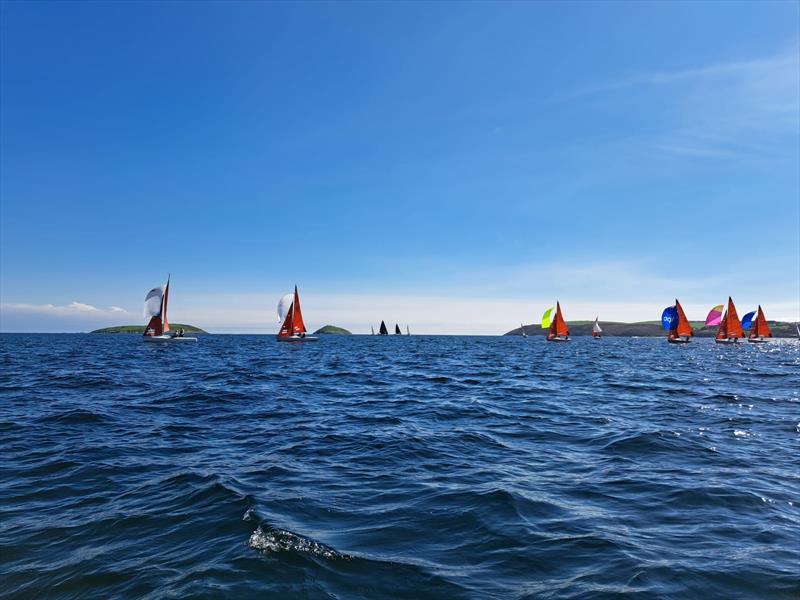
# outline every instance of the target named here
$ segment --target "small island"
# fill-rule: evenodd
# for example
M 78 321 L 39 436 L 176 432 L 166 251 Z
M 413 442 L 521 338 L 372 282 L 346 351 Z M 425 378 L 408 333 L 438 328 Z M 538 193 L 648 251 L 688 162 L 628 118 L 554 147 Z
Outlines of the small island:
M 89 333 L 116 334 L 144 334 L 146 325 L 124 325 L 98 329 Z M 182 328 L 187 333 L 195 333 L 206 334 L 207 332 L 200 328 L 186 324 L 174 323 L 170 323 L 170 331 L 175 331 Z
M 343 328 L 331 325 L 326 325 L 315 331 L 313 335 L 325 334 L 342 335 L 351 335 L 351 332 Z

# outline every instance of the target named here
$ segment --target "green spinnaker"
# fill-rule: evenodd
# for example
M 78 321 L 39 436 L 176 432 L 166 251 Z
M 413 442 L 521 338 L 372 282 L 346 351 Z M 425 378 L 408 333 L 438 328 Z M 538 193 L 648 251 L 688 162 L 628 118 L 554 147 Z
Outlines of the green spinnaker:
M 555 307 L 550 307 L 543 314 L 541 323 L 541 327 L 545 329 L 549 328 L 551 324 L 551 314 Z

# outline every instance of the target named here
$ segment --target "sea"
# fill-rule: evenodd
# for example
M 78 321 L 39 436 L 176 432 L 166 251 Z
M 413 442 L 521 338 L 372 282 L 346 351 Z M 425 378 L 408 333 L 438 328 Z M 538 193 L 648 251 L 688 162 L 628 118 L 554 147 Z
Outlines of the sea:
M 0 597 L 31 599 L 136 598 L 513 598 L 792 598 L 800 598 L 800 344 L 795 339 L 725 347 L 702 338 L 680 347 L 655 338 L 576 338 L 565 344 L 546 343 L 542 337 L 381 336 L 325 336 L 317 343 L 281 344 L 272 336 L 205 335 L 195 344 L 146 344 L 136 335 L 5 335 L 0 335 Z

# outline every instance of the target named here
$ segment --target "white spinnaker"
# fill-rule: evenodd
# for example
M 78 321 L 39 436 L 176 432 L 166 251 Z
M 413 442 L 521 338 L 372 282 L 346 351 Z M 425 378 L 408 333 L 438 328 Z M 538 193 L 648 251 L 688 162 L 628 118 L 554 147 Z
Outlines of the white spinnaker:
M 278 304 L 277 309 L 279 320 L 282 323 L 285 319 L 292 305 L 295 296 L 291 293 L 287 294 L 281 298 Z
M 161 315 L 161 301 L 165 291 L 165 286 L 162 285 L 152 289 L 147 294 L 144 304 L 144 317 L 149 318 Z
M 596 319 L 593 326 L 593 332 L 598 333 L 602 333 L 602 330 L 600 326 L 599 327 L 598 319 Z

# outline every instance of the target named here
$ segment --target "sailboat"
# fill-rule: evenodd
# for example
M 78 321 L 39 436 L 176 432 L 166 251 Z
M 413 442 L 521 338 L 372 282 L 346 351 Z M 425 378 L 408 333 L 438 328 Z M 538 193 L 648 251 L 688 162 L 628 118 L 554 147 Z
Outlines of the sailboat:
M 547 341 L 558 342 L 562 342 L 569 341 L 569 331 L 560 309 L 560 303 L 557 301 L 555 317 L 550 324 L 549 331 L 546 338 Z M 545 314 L 549 317 L 548 313 Z
M 737 343 L 739 339 L 744 337 L 744 333 L 736 311 L 736 309 L 731 297 L 729 297 L 727 307 L 721 320 L 719 328 L 715 338 L 716 343 L 726 344 Z
M 693 335 L 693 330 L 677 298 L 673 310 L 674 308 L 675 317 L 672 322 L 672 326 L 669 331 L 667 339 L 669 343 L 689 343 L 690 339 Z
M 398 324 L 396 324 L 395 327 L 395 335 L 402 335 L 402 333 L 400 329 Z
M 407 330 L 406 335 L 409 336 L 410 336 L 410 330 L 408 325 L 408 323 L 406 328 Z
M 374 326 L 371 325 L 371 335 L 375 336 Z
M 384 321 L 382 319 L 381 324 L 379 330 L 379 335 L 388 335 L 388 330 L 386 326 Z
M 185 337 L 174 333 L 170 334 L 169 324 L 167 318 L 167 310 L 170 281 L 169 275 L 168 280 L 165 285 L 159 286 L 150 290 L 146 296 L 144 306 L 144 314 L 145 318 L 149 317 L 149 321 L 145 329 L 143 336 L 144 341 L 149 342 L 197 342 L 197 337 Z
M 748 342 L 753 343 L 764 343 L 768 341 L 766 338 L 771 338 L 772 334 L 760 305 L 758 307 L 757 316 L 748 339 Z
M 524 328 L 524 324 L 523 326 L 522 322 L 520 326 L 521 332 L 522 337 L 527 337 L 527 334 Z
M 600 326 L 599 325 L 599 317 L 596 317 L 595 321 L 592 328 L 592 337 L 595 339 L 599 339 L 601 338 L 602 330 Z
M 278 314 L 283 323 L 277 336 L 277 340 L 283 342 L 294 342 L 317 341 L 318 338 L 306 335 L 307 330 L 304 324 L 300 304 L 297 286 L 295 286 L 294 295 L 288 294 L 281 298 L 278 304 Z

